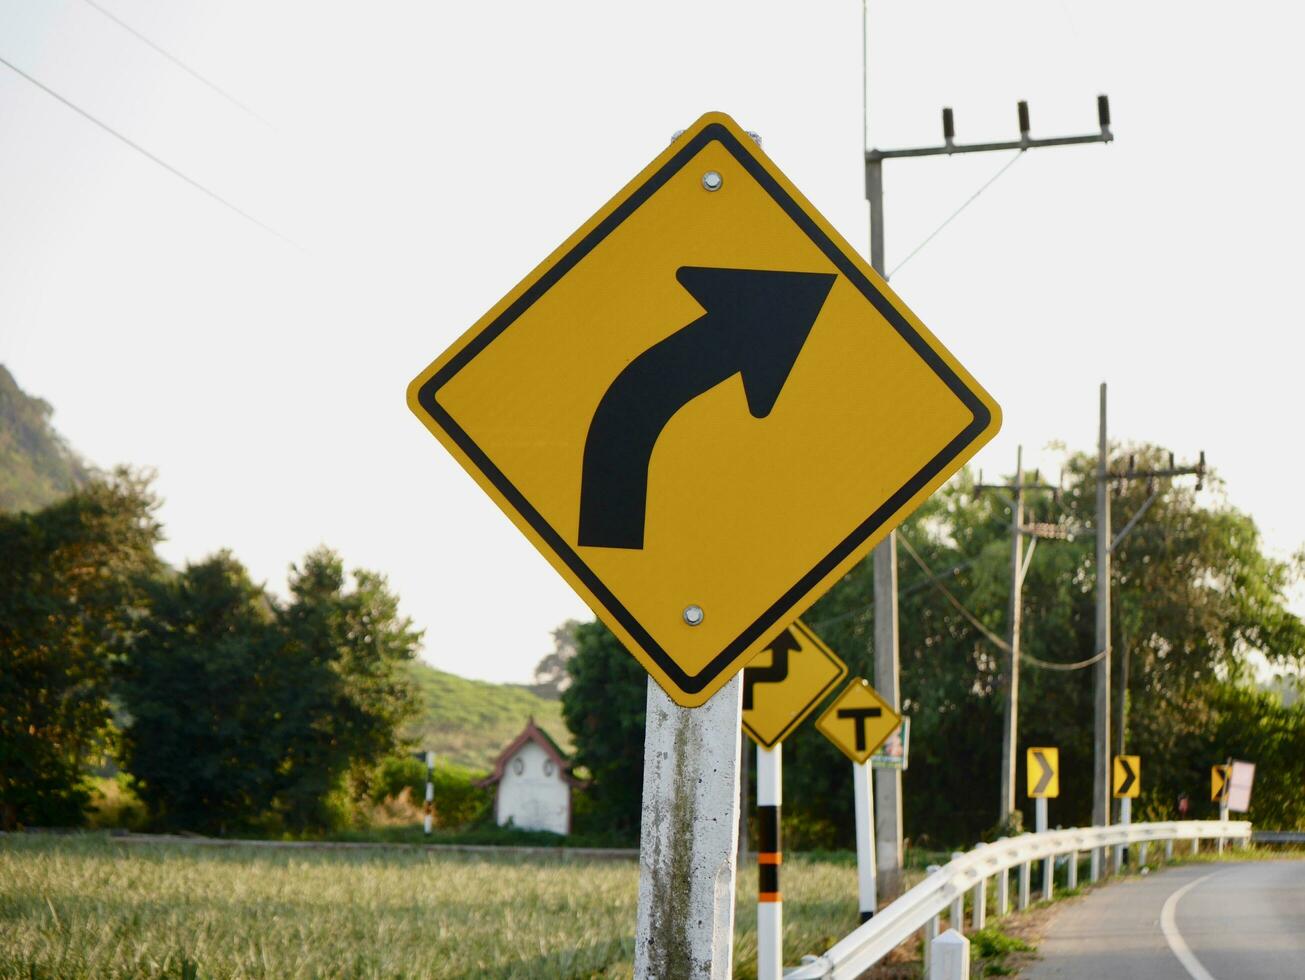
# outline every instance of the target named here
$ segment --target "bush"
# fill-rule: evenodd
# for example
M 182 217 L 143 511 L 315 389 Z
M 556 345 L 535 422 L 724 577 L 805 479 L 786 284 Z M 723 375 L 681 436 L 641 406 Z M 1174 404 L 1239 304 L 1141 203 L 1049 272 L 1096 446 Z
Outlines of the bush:
M 445 829 L 465 828 L 487 821 L 492 810 L 493 789 L 479 787 L 474 784 L 486 775 L 483 771 L 475 770 L 452 763 L 437 762 L 434 772 L 434 824 Z M 371 799 L 376 805 L 388 800 L 398 800 L 405 791 L 420 812 L 424 802 L 427 770 L 424 763 L 412 757 L 389 757 L 382 762 L 372 783 Z

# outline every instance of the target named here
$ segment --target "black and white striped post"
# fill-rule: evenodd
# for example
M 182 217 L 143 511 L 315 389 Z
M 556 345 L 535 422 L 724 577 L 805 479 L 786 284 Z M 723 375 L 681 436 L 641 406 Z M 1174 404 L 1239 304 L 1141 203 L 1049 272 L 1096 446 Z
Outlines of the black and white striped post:
M 757 980 L 780 980 L 783 969 L 783 915 L 780 873 L 782 858 L 780 819 L 782 800 L 782 742 L 777 742 L 772 749 L 757 744 L 757 779 L 758 853 Z
M 435 761 L 435 753 L 429 750 L 424 754 L 427 767 L 427 776 L 424 815 L 424 833 L 428 835 L 432 832 L 433 814 L 433 773 Z

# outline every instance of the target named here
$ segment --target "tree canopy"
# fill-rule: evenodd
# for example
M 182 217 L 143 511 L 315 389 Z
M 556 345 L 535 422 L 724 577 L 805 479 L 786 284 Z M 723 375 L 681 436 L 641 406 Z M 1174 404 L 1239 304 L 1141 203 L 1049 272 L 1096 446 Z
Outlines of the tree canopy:
M 1173 815 L 1180 792 L 1203 801 L 1209 766 L 1238 751 L 1247 759 L 1305 757 L 1305 714 L 1255 689 L 1256 664 L 1305 665 L 1305 627 L 1285 603 L 1301 567 L 1267 556 L 1253 521 L 1221 500 L 1203 506 L 1190 485 L 1177 481 L 1160 484 L 1151 508 L 1113 554 L 1113 643 L 1117 666 L 1128 657 L 1126 749 L 1144 757 L 1142 815 Z M 901 684 L 904 712 L 912 717 L 910 767 L 903 779 L 907 836 L 948 846 L 972 841 L 992 830 L 997 819 L 1003 653 L 957 605 L 999 638 L 1005 634 L 1009 588 L 1009 502 L 999 493 L 974 494 L 972 480 L 964 474 L 929 500 L 901 528 L 899 599 Z M 1095 573 L 1093 535 L 1096 459 L 1075 455 L 1067 461 L 1065 493 L 1031 497 L 1030 518 L 1078 531 L 1072 541 L 1044 540 L 1034 553 L 1025 583 L 1018 786 L 1027 745 L 1060 747 L 1062 796 L 1051 802 L 1051 824 L 1076 825 L 1091 820 L 1092 669 L 1071 667 L 1093 658 Z M 625 673 L 638 668 L 602 626 L 589 623 L 570 666 L 574 683 L 563 699 L 577 740 L 577 754 L 594 772 L 597 803 L 637 814 L 639 786 L 632 752 L 612 744 L 630 718 L 643 719 L 643 686 L 627 684 Z M 810 724 L 785 742 L 787 831 L 794 846 L 847 844 L 851 839 L 850 765 Z M 802 618 L 848 663 L 851 673 L 873 679 L 873 571 L 867 559 L 820 599 Z M 1299 822 L 1302 816 L 1282 802 L 1298 791 L 1300 765 L 1263 765 L 1257 773 L 1256 819 Z M 1146 485 L 1132 483 L 1113 503 L 1116 532 L 1147 499 Z M 1139 464 L 1164 458 L 1156 447 L 1139 448 Z
M 153 548 L 161 535 L 147 476 L 121 469 L 34 513 L 0 513 L 0 676 L 0 802 L 6 810 L 1 821 L 65 825 L 78 823 L 90 796 L 83 779 L 87 766 L 108 752 L 110 745 L 110 652 L 131 627 L 141 599 L 142 583 L 161 571 Z

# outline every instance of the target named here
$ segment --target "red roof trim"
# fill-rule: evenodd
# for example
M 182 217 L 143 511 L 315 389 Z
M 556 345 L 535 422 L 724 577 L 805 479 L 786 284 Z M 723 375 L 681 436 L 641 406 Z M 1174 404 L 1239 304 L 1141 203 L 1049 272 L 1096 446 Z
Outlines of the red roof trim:
M 493 772 L 483 780 L 478 781 L 475 785 L 479 787 L 494 785 L 502 779 L 507 764 L 527 742 L 536 742 L 555 763 L 564 781 L 574 787 L 584 786 L 584 782 L 571 775 L 571 763 L 561 752 L 550 736 L 535 724 L 531 717 L 525 728 L 500 754 L 495 761 Z

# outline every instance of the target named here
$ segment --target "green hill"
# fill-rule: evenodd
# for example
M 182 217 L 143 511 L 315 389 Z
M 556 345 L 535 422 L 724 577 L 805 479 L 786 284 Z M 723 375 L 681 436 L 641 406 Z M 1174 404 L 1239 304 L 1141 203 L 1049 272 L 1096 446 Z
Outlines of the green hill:
M 50 423 L 53 409 L 47 402 L 24 393 L 6 368 L 0 364 L 0 511 L 34 511 L 48 505 L 86 482 L 90 474 L 89 469 L 66 444 Z
M 416 748 L 434 750 L 440 759 L 487 771 L 499 753 L 523 728 L 531 716 L 567 753 L 573 750 L 572 738 L 561 718 L 561 702 L 544 698 L 523 686 L 466 679 L 418 662 L 411 665 L 412 677 L 420 692 L 422 710 L 404 733 L 416 739 Z

